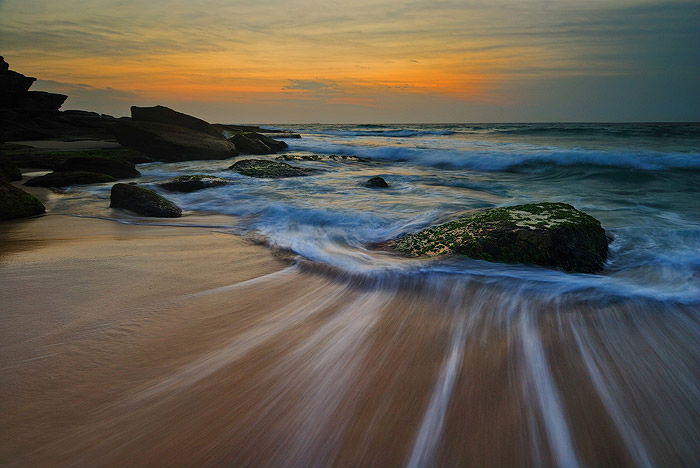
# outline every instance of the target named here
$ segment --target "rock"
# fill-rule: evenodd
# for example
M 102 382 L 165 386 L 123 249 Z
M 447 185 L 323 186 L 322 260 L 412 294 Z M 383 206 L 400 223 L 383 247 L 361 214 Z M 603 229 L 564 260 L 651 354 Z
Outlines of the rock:
M 247 159 L 238 161 L 228 168 L 243 175 L 260 178 L 281 178 L 303 176 L 309 175 L 315 171 L 309 169 L 292 166 L 285 163 L 267 160 L 257 159 Z
M 390 242 L 389 246 L 409 256 L 434 256 L 453 253 L 462 254 L 473 258 L 497 262 L 532 264 L 563 269 L 570 272 L 593 273 L 601 270 L 607 258 L 608 244 L 606 234 L 599 221 L 565 203 L 538 203 L 489 209 L 408 235 Z
M 131 109 L 132 120 L 136 121 L 153 122 L 171 125 L 205 133 L 218 138 L 223 138 L 222 132 L 204 120 L 159 105 L 152 107 L 142 107 L 132 106 Z
M 23 184 L 27 186 L 46 187 L 64 187 L 72 185 L 82 185 L 104 183 L 113 182 L 118 180 L 109 175 L 92 172 L 77 171 L 75 172 L 53 172 L 45 175 L 32 178 Z
M 84 172 L 91 172 L 95 173 L 106 174 L 115 178 L 120 179 L 137 177 L 141 175 L 139 171 L 135 169 L 134 165 L 126 162 L 112 159 L 96 157 L 74 157 L 68 159 L 64 162 L 55 168 L 55 172 L 73 172 L 77 171 Z
M 189 192 L 228 184 L 232 181 L 223 178 L 201 174 L 180 176 L 159 185 L 167 190 L 174 192 Z
M 120 144 L 139 151 L 156 160 L 165 161 L 210 160 L 226 159 L 238 155 L 234 144 L 221 137 L 215 137 L 208 134 L 181 127 L 159 123 L 119 119 L 114 125 L 114 132 Z
M 274 133 L 272 132 L 266 131 L 264 132 L 258 132 L 262 134 L 262 135 L 277 139 L 301 139 L 301 135 L 297 133 L 285 132 L 278 132 Z
M 355 162 L 367 162 L 370 160 L 354 156 L 329 154 L 331 155 L 315 154 L 284 154 L 277 157 L 276 160 L 295 161 L 322 161 Z
M 17 166 L 8 158 L 3 155 L 0 155 L 0 179 L 8 182 L 11 181 L 21 180 L 22 178 L 21 172 Z
M 19 167 L 24 167 L 54 170 L 63 164 L 69 159 L 76 158 L 88 158 L 93 159 L 97 158 L 115 160 L 125 164 L 133 170 L 136 163 L 154 162 L 153 160 L 142 153 L 126 148 L 102 149 L 75 151 L 53 151 L 37 150 L 29 147 L 27 148 L 8 151 L 7 157 Z M 101 172 L 93 170 L 91 172 Z
M 236 147 L 239 152 L 243 154 L 257 154 L 255 155 L 271 154 L 285 149 L 289 146 L 285 142 L 277 141 L 273 139 L 257 133 L 251 132 L 247 133 L 238 133 L 229 138 L 229 139 Z
M 28 91 L 20 104 L 22 108 L 34 111 L 43 111 L 58 110 L 63 104 L 68 97 L 67 95 L 36 91 Z
M 168 218 L 180 217 L 182 213 L 181 209 L 168 200 L 151 190 L 132 184 L 117 183 L 112 187 L 110 207 L 125 209 L 142 216 L 155 217 L 170 217 Z
M 24 218 L 41 214 L 45 212 L 45 207 L 36 197 L 19 189 L 8 183 L 0 181 L 0 220 L 7 220 L 11 219 Z
M 388 183 L 381 177 L 377 176 L 371 178 L 367 181 L 365 185 L 368 187 L 375 188 L 385 188 L 389 187 Z

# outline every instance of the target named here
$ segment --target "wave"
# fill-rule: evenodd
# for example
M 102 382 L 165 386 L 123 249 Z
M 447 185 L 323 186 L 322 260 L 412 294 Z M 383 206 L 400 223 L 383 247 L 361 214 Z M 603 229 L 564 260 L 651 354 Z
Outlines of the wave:
M 420 165 L 446 168 L 494 171 L 528 170 L 540 166 L 567 166 L 586 165 L 606 167 L 629 168 L 652 171 L 656 170 L 677 169 L 700 170 L 700 152 L 664 152 L 647 150 L 632 151 L 614 150 L 561 149 L 518 145 L 507 151 L 503 151 L 504 146 L 492 146 L 493 150 L 469 150 L 396 146 L 367 146 L 332 143 L 308 139 L 303 141 L 291 143 L 290 149 L 320 153 L 353 155 L 370 159 L 394 162 L 408 162 Z
M 403 138 L 435 135 L 436 136 L 445 136 L 454 134 L 456 131 L 446 130 L 411 130 L 407 129 L 401 130 L 385 130 L 380 129 L 376 130 L 329 130 L 315 131 L 312 133 L 333 136 L 348 136 L 346 137 L 363 136 L 390 137 L 403 137 Z

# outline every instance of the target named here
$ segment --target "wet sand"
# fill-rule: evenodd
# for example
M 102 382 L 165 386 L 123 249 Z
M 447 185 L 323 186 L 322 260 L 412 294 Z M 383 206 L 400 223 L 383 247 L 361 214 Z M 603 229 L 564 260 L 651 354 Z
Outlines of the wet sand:
M 4 225 L 0 240 L 0 281 L 3 291 L 3 313 L 0 324 L 0 462 L 12 466 L 651 466 L 690 466 L 698 460 L 700 358 L 697 354 L 697 315 L 690 305 L 670 308 L 649 302 L 590 304 L 562 298 L 553 302 L 522 292 L 455 277 L 402 278 L 349 276 L 307 263 L 289 266 L 266 249 L 236 237 L 201 228 L 125 225 L 111 221 L 53 215 Z

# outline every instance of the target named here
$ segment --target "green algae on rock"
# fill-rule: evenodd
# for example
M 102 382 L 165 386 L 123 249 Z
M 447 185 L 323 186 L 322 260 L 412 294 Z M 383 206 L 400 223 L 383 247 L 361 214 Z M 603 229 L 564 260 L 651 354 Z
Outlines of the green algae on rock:
M 562 203 L 536 203 L 489 209 L 414 233 L 409 234 L 390 242 L 389 246 L 409 256 L 435 256 L 454 253 L 494 262 L 532 264 L 563 269 L 570 272 L 593 273 L 601 270 L 608 254 L 608 241 L 604 230 L 598 220 L 568 204 Z
M 238 161 L 228 168 L 243 175 L 252 177 L 263 178 L 275 178 L 296 177 L 309 175 L 314 172 L 313 170 L 294 166 L 282 162 L 260 159 L 247 159 Z
M 202 174 L 195 174 L 176 177 L 160 185 L 165 189 L 172 192 L 189 192 L 228 184 L 232 181 L 223 178 Z
M 170 217 L 168 218 L 180 217 L 182 213 L 181 209 L 170 201 L 151 190 L 132 184 L 117 183 L 112 187 L 110 207 L 125 209 L 143 216 L 154 217 Z
M 41 214 L 45 212 L 45 207 L 36 197 L 19 189 L 8 183 L 0 181 L 0 220 L 7 220 L 11 219 L 24 218 Z

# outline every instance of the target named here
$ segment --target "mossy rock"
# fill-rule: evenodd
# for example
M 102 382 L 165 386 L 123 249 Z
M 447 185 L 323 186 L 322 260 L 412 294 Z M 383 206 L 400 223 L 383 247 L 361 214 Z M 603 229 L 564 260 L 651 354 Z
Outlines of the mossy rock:
M 12 181 L 21 180 L 22 176 L 21 172 L 17 166 L 8 158 L 4 156 L 0 155 L 0 180 L 8 181 Z
M 389 246 L 409 256 L 435 256 L 454 253 L 495 262 L 532 264 L 562 269 L 571 272 L 593 273 L 601 270 L 608 254 L 608 240 L 605 232 L 598 220 L 568 204 L 562 203 L 536 203 L 489 209 L 408 235 L 390 242 Z
M 78 171 L 73 172 L 55 172 L 30 179 L 23 184 L 27 186 L 46 187 L 64 187 L 72 185 L 82 185 L 104 183 L 113 182 L 117 180 L 110 175 L 92 172 Z
M 243 175 L 252 177 L 263 178 L 280 178 L 304 176 L 309 175 L 314 172 L 312 169 L 301 168 L 284 163 L 275 161 L 259 159 L 248 159 L 238 161 L 228 168 Z
M 389 186 L 387 182 L 382 177 L 376 176 L 371 178 L 367 181 L 365 185 L 368 187 L 373 188 L 388 188 Z
M 123 161 L 104 158 L 82 157 L 75 157 L 67 160 L 55 168 L 55 172 L 92 172 L 102 174 L 106 174 L 116 179 L 120 179 L 137 177 L 141 175 L 139 171 L 135 169 L 134 165 Z
M 127 148 L 99 149 L 76 151 L 52 151 L 38 150 L 30 148 L 17 148 L 4 151 L 8 158 L 19 167 L 26 167 L 40 169 L 47 169 L 54 170 L 71 158 L 99 158 L 120 161 L 132 167 L 136 164 L 154 161 L 143 153 Z
M 201 174 L 180 176 L 159 185 L 168 191 L 177 192 L 190 192 L 214 187 L 228 184 L 232 181 L 223 178 Z
M 44 205 L 34 196 L 21 190 L 6 182 L 0 181 L 0 220 L 4 220 L 24 218 L 41 214 L 46 211 Z
M 166 217 L 171 218 L 182 216 L 182 210 L 170 201 L 151 190 L 132 184 L 127 184 L 119 183 L 112 186 L 110 207 L 125 209 L 142 216 L 155 217 Z
M 283 154 L 274 159 L 282 161 L 323 161 L 346 162 L 368 162 L 368 159 L 350 155 L 322 154 Z

